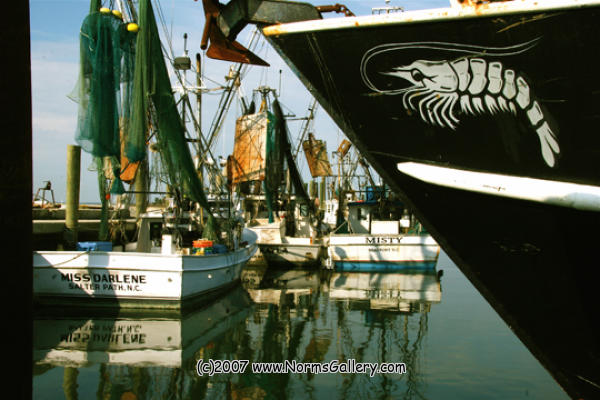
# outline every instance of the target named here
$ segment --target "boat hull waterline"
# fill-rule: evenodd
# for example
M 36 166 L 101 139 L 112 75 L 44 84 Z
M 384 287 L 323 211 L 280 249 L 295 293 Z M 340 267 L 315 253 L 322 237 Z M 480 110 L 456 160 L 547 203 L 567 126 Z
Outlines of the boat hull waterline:
M 329 256 L 335 270 L 340 271 L 378 271 L 431 270 L 435 268 L 439 254 L 439 246 L 430 235 L 374 235 L 352 234 L 337 234 L 330 236 L 329 247 Z
M 321 267 L 323 255 L 325 252 L 325 246 L 318 244 L 282 243 L 269 243 L 267 244 L 259 244 L 260 252 L 268 265 L 280 268 L 302 268 Z

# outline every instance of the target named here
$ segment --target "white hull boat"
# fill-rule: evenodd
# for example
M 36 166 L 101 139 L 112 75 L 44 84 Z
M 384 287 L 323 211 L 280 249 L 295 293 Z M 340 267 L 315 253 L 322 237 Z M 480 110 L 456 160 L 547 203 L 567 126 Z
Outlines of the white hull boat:
M 310 243 L 310 238 L 288 238 L 297 240 L 281 243 L 260 244 L 260 249 L 261 253 L 268 265 L 275 265 L 288 268 L 301 267 L 307 268 L 310 267 L 320 267 L 322 262 L 322 256 L 325 251 L 325 247 L 321 244 L 316 244 Z
M 436 265 L 439 253 L 439 246 L 430 235 L 409 234 L 405 235 L 381 235 L 359 234 L 330 235 L 329 250 L 330 259 L 336 270 L 345 271 L 389 271 L 410 269 L 421 270 L 433 269 Z
M 122 35 L 127 25 L 114 21 L 112 16 L 92 9 L 81 25 L 80 45 L 89 51 L 81 53 L 80 82 L 84 82 L 74 94 L 74 100 L 80 104 L 75 141 L 99 163 L 99 192 L 102 203 L 100 238 L 105 240 L 109 237 L 106 212 L 111 195 L 136 194 L 136 206 L 142 205 L 140 199 L 150 194 L 148 182 L 143 182 L 143 191 L 126 192 L 123 182 L 130 185 L 142 176 L 137 168 L 148 160 L 148 147 L 160 153 L 160 186 L 167 184 L 167 191 L 156 193 L 168 195 L 166 207 L 159 212 L 142 214 L 136 244 L 127 243 L 127 237 L 112 235 L 111 242 L 79 242 L 77 251 L 34 251 L 33 256 L 33 296 L 37 303 L 61 303 L 75 307 L 82 305 L 133 308 L 168 308 L 179 309 L 216 291 L 240 281 L 241 270 L 257 249 L 255 234 L 247 230 L 242 233 L 241 224 L 229 212 L 222 217 L 223 208 L 230 210 L 231 197 L 225 189 L 219 172 L 203 155 L 195 165 L 187 138 L 192 135 L 178 109 L 152 7 L 148 1 L 142 1 L 135 21 L 144 28 L 135 35 Z M 219 193 L 209 201 L 203 182 L 205 173 L 211 179 L 211 193 Z M 76 224 L 68 229 L 70 238 L 66 244 L 72 250 L 78 231 Z M 198 129 L 197 154 L 209 153 L 203 146 L 202 134 Z M 113 251 L 112 241 L 124 243 L 124 251 Z M 78 185 L 74 186 L 72 201 L 78 204 Z M 121 47 L 111 45 L 113 38 L 122 40 Z M 133 68 L 134 61 L 144 68 Z M 131 96 L 122 96 L 127 91 Z
M 347 227 L 350 233 L 332 233 L 329 238 L 328 259 L 328 267 L 340 271 L 358 271 L 375 272 L 412 270 L 421 271 L 434 269 L 439 255 L 440 247 L 434 239 L 420 228 L 420 224 L 410 215 L 401 203 L 385 199 L 380 201 L 373 200 L 349 202 L 348 207 Z
M 278 221 L 270 223 L 264 220 L 256 220 L 263 223 L 247 228 L 257 233 L 259 250 L 250 262 L 258 264 L 265 263 L 269 266 L 288 269 L 293 268 L 302 268 L 321 267 L 324 258 L 326 258 L 326 245 L 320 240 L 314 240 L 311 229 L 306 222 L 301 221 L 296 231 L 296 236 L 289 236 L 285 235 L 285 226 L 283 221 Z
M 73 300 L 77 300 L 78 304 L 140 308 L 182 308 L 184 301 L 201 300 L 208 294 L 232 285 L 239 281 L 242 269 L 257 250 L 256 235 L 247 229 L 243 231 L 242 240 L 247 243 L 236 250 L 221 254 L 201 255 L 169 254 L 144 252 L 94 251 L 37 251 L 33 253 L 33 267 L 34 271 L 33 288 L 34 298 L 39 302 L 45 302 L 73 304 Z

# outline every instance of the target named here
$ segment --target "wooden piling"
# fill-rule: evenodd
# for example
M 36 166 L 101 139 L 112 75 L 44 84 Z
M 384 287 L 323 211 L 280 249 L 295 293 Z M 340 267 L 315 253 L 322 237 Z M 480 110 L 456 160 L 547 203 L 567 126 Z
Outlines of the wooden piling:
M 65 220 L 64 243 L 65 249 L 72 250 L 76 248 L 77 240 L 80 184 L 81 147 L 76 145 L 68 145 L 67 150 L 67 182 Z

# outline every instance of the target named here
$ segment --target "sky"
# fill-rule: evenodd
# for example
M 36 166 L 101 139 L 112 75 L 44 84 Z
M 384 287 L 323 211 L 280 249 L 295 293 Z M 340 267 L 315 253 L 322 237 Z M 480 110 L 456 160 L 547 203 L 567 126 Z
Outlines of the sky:
M 44 185 L 44 181 L 51 181 L 56 201 L 65 201 L 66 165 L 67 146 L 76 144 L 75 139 L 78 105 L 67 97 L 74 90 L 78 77 L 79 53 L 79 32 L 81 24 L 89 10 L 89 0 L 30 0 L 31 75 L 32 83 L 32 112 L 33 192 Z M 270 68 L 260 67 L 250 67 L 242 82 L 242 91 L 246 99 L 250 99 L 255 88 L 266 85 L 276 89 L 285 113 L 305 117 L 312 99 L 308 91 L 266 41 L 260 36 L 256 53 L 271 64 Z M 184 54 L 184 33 L 188 34 L 187 49 L 193 62 L 197 53 L 201 53 L 200 43 L 204 21 L 202 1 L 186 0 L 152 0 L 157 14 L 159 5 L 166 29 L 159 28 L 164 39 L 169 36 L 175 57 Z M 227 62 L 209 59 L 203 56 L 203 72 L 205 86 L 211 90 L 203 95 L 202 120 L 202 130 L 208 132 L 220 93 L 218 88 L 226 83 L 224 78 L 232 64 Z M 326 141 L 331 162 L 331 152 L 336 150 L 344 135 L 321 107 L 318 107 L 312 127 L 316 137 Z M 82 151 L 80 198 L 80 203 L 94 203 L 99 201 L 96 172 L 88 170 L 92 163 L 92 156 Z M 240 114 L 240 103 L 236 98 L 232 105 L 215 150 L 215 156 L 221 155 L 225 157 L 232 152 L 235 120 Z M 390 0 L 388 6 L 400 6 L 407 10 L 447 7 L 449 0 Z M 370 15 L 372 7 L 386 6 L 385 0 L 346 0 L 341 2 L 357 15 Z M 289 121 L 288 126 L 293 140 L 298 140 L 302 121 Z M 240 33 L 237 40 L 246 46 L 253 31 L 250 26 Z M 305 179 L 309 178 L 308 167 L 301 156 L 299 166 Z M 308 1 L 316 5 L 331 4 L 335 1 Z M 193 83 L 196 78 L 188 71 L 187 80 Z M 103 0 L 104 6 L 110 6 L 111 1 Z

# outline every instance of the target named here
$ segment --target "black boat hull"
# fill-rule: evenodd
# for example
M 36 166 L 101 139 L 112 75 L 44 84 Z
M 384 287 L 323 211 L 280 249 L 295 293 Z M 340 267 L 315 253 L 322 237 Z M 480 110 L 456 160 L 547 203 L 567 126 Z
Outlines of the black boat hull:
M 600 6 L 581 9 L 537 9 L 522 13 L 492 14 L 459 18 L 379 24 L 357 19 L 339 28 L 286 30 L 286 26 L 266 28 L 267 37 L 320 103 L 389 185 L 406 200 L 422 223 L 475 286 L 572 398 L 600 398 L 600 333 L 594 324 L 599 303 L 595 290 L 598 281 L 596 231 L 600 224 L 600 211 L 578 209 L 445 187 L 421 181 L 398 171 L 397 163 L 409 161 L 482 172 L 596 186 L 600 183 L 599 157 L 600 141 L 596 125 L 600 115 L 600 61 L 591 56 L 600 46 L 598 24 Z M 461 56 L 473 62 L 467 68 L 468 82 L 464 77 L 442 76 L 443 70 L 458 72 Z M 400 87 L 400 74 L 412 82 L 413 88 Z M 444 78 L 447 84 L 433 89 L 426 84 Z M 504 90 L 513 81 L 516 95 Z
M 564 12 L 534 13 L 445 20 L 436 23 L 387 24 L 351 29 L 336 29 L 274 35 L 267 37 L 347 135 L 374 161 L 382 155 L 400 160 L 422 160 L 450 167 L 594 185 L 600 184 L 600 175 L 597 165 L 600 143 L 596 128 L 600 117 L 600 60 L 592 55 L 600 46 L 600 35 L 596 23 L 600 16 L 600 7 Z M 549 124 L 557 149 L 549 149 L 551 160 L 544 159 L 539 129 L 545 123 Z M 460 67 L 460 60 L 471 59 L 471 65 Z M 408 71 L 421 81 L 402 75 L 401 71 Z M 491 88 L 493 75 L 501 89 Z M 513 86 L 512 96 L 507 87 L 509 80 Z M 532 111 L 537 102 L 539 113 Z M 465 76 L 457 76 L 462 67 Z M 501 102 L 507 103 L 504 112 Z

